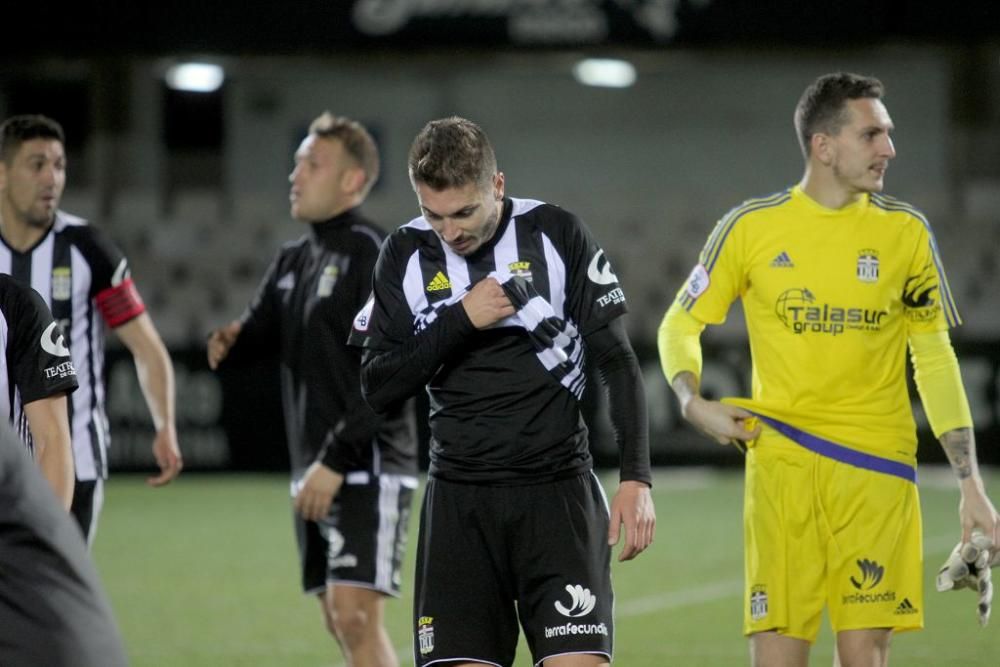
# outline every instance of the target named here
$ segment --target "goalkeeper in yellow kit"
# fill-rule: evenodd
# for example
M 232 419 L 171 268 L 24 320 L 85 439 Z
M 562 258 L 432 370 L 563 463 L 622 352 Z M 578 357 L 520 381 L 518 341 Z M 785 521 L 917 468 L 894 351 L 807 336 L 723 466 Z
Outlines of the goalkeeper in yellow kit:
M 744 633 L 749 636 L 754 667 L 805 666 L 826 606 L 837 641 L 837 665 L 886 666 L 891 633 L 923 627 L 921 523 L 915 471 L 916 433 L 905 381 L 905 357 L 909 346 L 924 408 L 960 482 L 962 542 L 969 542 L 975 529 L 994 545 L 1000 544 L 1000 518 L 985 492 L 978 469 L 971 417 L 947 329 L 960 323 L 928 222 L 918 209 L 881 193 L 886 169 L 895 152 L 890 136 L 893 128 L 878 79 L 837 72 L 819 78 L 806 89 L 795 110 L 795 125 L 806 161 L 802 182 L 787 190 L 745 202 L 722 218 L 708 239 L 698 263 L 663 320 L 658 335 L 662 366 L 688 421 L 718 442 L 746 441 Z M 753 362 L 752 397 L 710 401 L 698 395 L 701 363 L 700 333 L 707 324 L 720 324 L 736 298 L 742 299 Z

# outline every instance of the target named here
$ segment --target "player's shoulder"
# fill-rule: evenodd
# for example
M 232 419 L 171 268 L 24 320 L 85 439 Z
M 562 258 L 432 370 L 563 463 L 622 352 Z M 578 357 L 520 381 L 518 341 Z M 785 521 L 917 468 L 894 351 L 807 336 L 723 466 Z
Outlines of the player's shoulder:
M 18 290 L 24 288 L 24 284 L 18 281 L 8 274 L 0 273 L 0 289 L 4 292 L 12 290 Z
M 24 294 L 28 287 L 7 274 L 0 274 L 0 304 L 4 312 L 8 312 L 10 304 L 24 298 Z
M 12 312 L 14 309 L 27 307 L 36 310 L 44 307 L 44 302 L 41 296 L 31 287 L 7 274 L 0 274 L 0 306 L 5 314 Z
M 103 229 L 89 220 L 60 210 L 57 213 L 54 225 L 54 231 L 78 249 L 90 260 L 95 254 L 102 255 L 117 256 L 121 252 L 117 245 Z
M 435 244 L 436 235 L 426 218 L 422 215 L 416 217 L 401 225 L 391 232 L 386 240 L 386 247 L 397 253 L 411 251 L 423 244 Z
M 520 227 L 530 229 L 529 235 L 536 230 L 559 245 L 559 239 L 564 239 L 568 244 L 570 239 L 578 238 L 583 231 L 585 226 L 582 220 L 576 214 L 555 204 L 535 199 L 527 199 L 511 198 L 511 207 L 510 216 L 512 221 Z
M 919 229 L 929 229 L 930 225 L 927 216 L 917 207 L 907 202 L 883 193 L 872 193 L 869 198 L 872 208 L 887 218 L 902 224 L 909 225 Z
M 309 234 L 304 234 L 299 237 L 282 242 L 279 248 L 279 254 L 294 253 L 308 246 L 310 239 Z
M 87 239 L 91 238 L 98 233 L 88 219 L 58 209 L 53 226 L 54 231 L 58 234 L 62 234 L 68 238 L 73 239 Z
M 752 197 L 729 209 L 719 222 L 724 225 L 735 225 L 744 222 L 768 219 L 789 205 L 792 200 L 792 188 L 787 188 L 762 196 Z
M 571 212 L 555 204 L 535 199 L 510 198 L 511 206 L 511 218 L 523 222 L 530 222 L 541 226 L 575 224 L 579 224 L 579 218 Z
M 278 248 L 272 261 L 280 268 L 299 266 L 299 258 L 307 255 L 311 253 L 310 246 L 311 240 L 309 234 L 303 234 L 301 236 L 282 242 Z
M 517 198 L 511 197 L 511 217 L 532 217 L 544 219 L 549 218 L 558 218 L 568 213 L 554 205 L 540 200 L 527 198 Z
M 376 252 L 382 244 L 386 236 L 384 229 L 367 218 L 359 217 L 349 225 L 347 230 L 353 243 L 361 250 L 370 250 Z

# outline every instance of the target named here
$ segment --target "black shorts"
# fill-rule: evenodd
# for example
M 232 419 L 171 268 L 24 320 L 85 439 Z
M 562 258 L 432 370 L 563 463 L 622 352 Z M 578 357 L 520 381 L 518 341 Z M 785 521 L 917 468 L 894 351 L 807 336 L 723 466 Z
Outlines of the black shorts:
M 408 533 L 409 516 L 417 481 L 413 476 L 392 474 L 370 475 L 364 472 L 348 473 L 327 517 L 320 522 L 306 521 L 296 514 L 294 520 L 301 564 L 303 590 L 309 594 L 321 593 L 330 584 L 342 584 L 370 588 L 394 597 L 400 595 L 401 573 Z
M 589 472 L 569 479 L 530 486 L 502 487 L 462 484 L 436 479 L 428 481 L 421 516 L 414 603 L 414 652 L 416 666 L 459 660 L 474 661 L 506 667 L 514 662 L 519 620 L 536 665 L 553 656 L 575 653 L 598 653 L 611 657 L 613 644 L 613 594 L 610 577 L 610 548 L 607 543 L 609 516 L 606 498 L 596 477 Z

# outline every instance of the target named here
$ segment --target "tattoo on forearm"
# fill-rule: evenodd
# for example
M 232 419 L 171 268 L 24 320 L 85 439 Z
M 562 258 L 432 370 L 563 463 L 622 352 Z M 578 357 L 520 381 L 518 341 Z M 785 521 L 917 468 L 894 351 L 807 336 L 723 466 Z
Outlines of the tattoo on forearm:
M 973 473 L 976 463 L 974 440 L 973 432 L 968 428 L 960 428 L 942 434 L 940 441 L 953 469 L 960 480 L 970 477 Z

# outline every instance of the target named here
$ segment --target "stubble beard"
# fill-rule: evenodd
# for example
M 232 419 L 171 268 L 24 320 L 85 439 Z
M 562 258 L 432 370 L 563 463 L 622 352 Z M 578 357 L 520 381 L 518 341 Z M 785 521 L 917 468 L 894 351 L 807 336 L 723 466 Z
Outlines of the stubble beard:
M 20 209 L 8 192 L 4 198 L 4 209 L 13 213 L 13 217 L 27 227 L 44 230 L 48 229 L 54 222 L 58 205 L 57 201 L 51 212 L 39 213 L 34 213 L 32 204 L 24 209 Z
M 30 214 L 22 217 L 27 226 L 37 229 L 46 229 L 54 223 L 55 217 L 55 213 L 54 213 L 43 216 L 34 216 Z
M 494 207 L 491 215 L 487 223 L 484 227 L 484 232 L 481 245 L 487 243 L 492 240 L 498 228 L 501 215 L 501 207 L 499 201 Z

